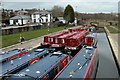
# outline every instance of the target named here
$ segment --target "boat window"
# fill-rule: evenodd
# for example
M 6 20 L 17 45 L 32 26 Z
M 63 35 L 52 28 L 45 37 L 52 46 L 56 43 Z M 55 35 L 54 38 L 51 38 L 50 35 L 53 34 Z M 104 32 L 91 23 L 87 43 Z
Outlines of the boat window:
M 65 41 L 66 40 L 62 39 L 62 43 L 65 43 Z
M 53 38 L 48 38 L 48 41 L 53 42 Z
M 85 38 L 85 42 L 87 42 L 88 38 Z
M 70 40 L 70 43 L 73 44 L 75 42 L 72 40 Z
M 48 41 L 48 37 L 44 37 L 44 42 L 47 42 Z
M 85 41 L 88 42 L 93 42 L 93 38 L 86 38 Z
M 55 42 L 56 43 L 58 43 L 58 39 L 56 37 Z

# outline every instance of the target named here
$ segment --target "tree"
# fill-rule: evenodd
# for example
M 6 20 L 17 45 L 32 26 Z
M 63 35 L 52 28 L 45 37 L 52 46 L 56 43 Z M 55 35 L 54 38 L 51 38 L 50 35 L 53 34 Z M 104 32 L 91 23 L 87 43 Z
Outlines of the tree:
M 64 8 L 56 5 L 52 8 L 51 12 L 52 10 L 53 17 L 56 17 L 63 16 L 63 12 Z
M 64 19 L 68 22 L 66 23 L 70 23 L 74 22 L 75 16 L 74 10 L 73 9 L 71 5 L 67 5 L 67 6 L 64 11 L 64 16 L 63 14 Z

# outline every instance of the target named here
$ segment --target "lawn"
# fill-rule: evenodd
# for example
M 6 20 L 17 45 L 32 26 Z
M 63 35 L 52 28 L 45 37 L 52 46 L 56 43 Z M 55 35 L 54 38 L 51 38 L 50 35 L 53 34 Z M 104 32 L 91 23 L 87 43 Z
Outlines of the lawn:
M 5 35 L 5 36 L 2 36 L 2 49 L 3 47 L 6 47 L 11 45 L 19 43 L 19 39 L 20 39 L 20 33 L 17 33 L 17 34 L 12 34 L 12 35 Z M 36 38 L 50 33 L 48 33 L 48 29 L 39 29 L 39 30 L 33 30 L 33 31 L 29 31 L 29 32 L 22 32 L 21 35 L 25 38 L 25 40 L 30 40 L 30 39 Z M 53 33 L 53 32 L 57 32 L 57 31 L 63 30 L 65 27 L 49 28 L 50 32 Z M 66 27 L 66 28 L 70 28 L 70 27 Z M 72 26 L 71 26 L 72 27 Z
M 118 27 L 116 28 L 120 29 L 120 23 L 119 23 L 114 27 Z
M 110 32 L 111 33 L 118 33 L 118 31 L 111 27 L 107 26 L 107 28 Z

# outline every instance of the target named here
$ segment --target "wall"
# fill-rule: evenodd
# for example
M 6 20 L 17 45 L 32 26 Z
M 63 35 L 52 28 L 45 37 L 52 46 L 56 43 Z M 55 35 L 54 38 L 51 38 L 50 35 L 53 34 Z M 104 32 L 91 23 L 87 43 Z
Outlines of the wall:
M 41 23 L 45 23 L 47 18 L 49 20 L 46 22 L 51 22 L 52 21 L 52 17 L 51 14 L 48 14 L 46 18 L 45 16 L 40 17 L 44 20 L 42 21 L 41 19 Z M 31 17 L 32 18 L 32 22 L 34 22 L 34 19 L 36 19 L 36 22 L 39 22 L 40 15 L 38 14 L 35 15 L 35 18 L 34 17 L 33 13 Z
M 15 28 L 6 29 L 2 29 L 2 35 L 6 35 L 18 33 L 22 31 L 23 32 L 27 32 L 28 31 L 40 29 L 47 28 L 49 26 L 46 24 L 39 26 L 26 26 Z
M 10 25 L 14 24 L 13 23 L 13 20 L 10 20 Z

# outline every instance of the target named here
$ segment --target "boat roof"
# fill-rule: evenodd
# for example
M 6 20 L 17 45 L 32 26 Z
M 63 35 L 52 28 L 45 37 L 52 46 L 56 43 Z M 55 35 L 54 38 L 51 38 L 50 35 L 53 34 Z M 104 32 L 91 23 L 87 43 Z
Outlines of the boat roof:
M 74 35 L 74 36 L 69 37 L 68 39 L 77 39 L 82 36 L 86 34 L 85 33 L 88 31 L 83 31 L 79 33 Z
M 61 35 L 65 33 L 67 33 L 67 31 L 64 31 L 56 33 L 48 35 L 46 36 L 48 37 L 56 37 Z
M 75 32 L 71 33 L 65 34 L 57 38 L 66 38 L 73 35 L 77 33 L 78 32 Z
M 79 29 L 83 27 L 84 26 L 78 26 L 80 27 L 69 28 L 72 29 Z
M 39 61 L 38 61 L 35 63 L 22 70 L 17 73 L 20 74 L 24 74 L 22 73 L 26 74 L 26 76 L 22 76 L 18 77 L 20 76 L 16 76 L 14 75 L 10 77 L 15 78 L 17 78 L 15 77 L 19 78 L 23 77 L 22 78 L 30 77 L 35 78 L 40 78 L 46 74 L 46 72 L 47 74 L 49 70 L 53 68 L 56 64 L 60 62 L 60 60 L 67 56 L 68 55 L 63 54 L 59 54 L 57 55 L 48 55 L 44 58 Z M 58 56 L 59 55 L 61 56 Z
M 24 49 L 15 49 L 5 52 L 0 53 L 1 59 L 0 57 L 0 62 L 1 62 L 7 59 L 8 58 L 21 53 L 25 51 L 27 51 L 27 50 L 23 48 Z
M 13 64 L 12 66 L 11 61 L 8 61 L 4 63 L 0 63 L 1 64 L 0 67 L 1 69 L 2 67 L 2 71 L 0 72 L 0 76 L 4 75 L 4 74 L 8 73 L 13 70 L 21 66 L 22 65 L 23 65 L 29 62 L 29 61 L 34 59 L 35 58 L 44 54 L 47 54 L 48 51 L 44 49 L 45 50 L 41 50 L 37 51 L 35 50 L 28 52 L 28 53 L 23 55 L 23 56 L 18 57 L 14 59 L 13 60 Z
M 98 34 L 94 33 L 89 33 L 91 34 L 86 35 L 86 37 L 94 37 Z
M 90 59 L 94 54 L 94 50 L 95 52 L 96 48 L 81 48 L 83 49 L 79 52 L 78 53 L 73 59 L 69 65 L 68 63 L 68 65 L 60 74 L 60 76 L 59 74 L 57 78 L 59 79 L 60 78 L 72 78 L 70 79 L 75 78 L 84 78 L 84 74 L 85 75 L 87 70 L 90 63 L 90 60 L 87 60 Z M 88 58 L 88 59 L 84 59 L 87 58 Z

